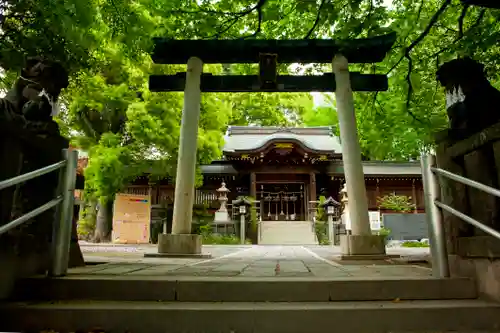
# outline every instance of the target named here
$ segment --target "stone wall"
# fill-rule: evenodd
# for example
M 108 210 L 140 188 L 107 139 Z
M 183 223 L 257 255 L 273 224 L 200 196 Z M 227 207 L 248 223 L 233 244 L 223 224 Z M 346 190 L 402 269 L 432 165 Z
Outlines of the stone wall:
M 384 227 L 391 230 L 388 239 L 395 240 L 419 240 L 429 238 L 426 218 L 426 214 L 382 214 L 382 223 Z
M 444 219 L 447 241 L 447 249 L 449 256 L 452 275 L 473 277 L 477 279 L 479 290 L 487 296 L 500 300 L 500 241 L 445 211 Z M 495 188 L 500 188 L 500 122 L 464 140 L 452 142 L 447 139 L 439 139 L 436 153 L 438 167 Z M 495 229 L 500 231 L 500 200 L 494 196 L 440 176 L 442 202 Z

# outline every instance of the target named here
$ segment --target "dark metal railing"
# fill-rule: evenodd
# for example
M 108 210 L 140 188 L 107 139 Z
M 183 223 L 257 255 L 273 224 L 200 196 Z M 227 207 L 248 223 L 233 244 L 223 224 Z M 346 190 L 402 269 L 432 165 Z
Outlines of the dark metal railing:
M 52 172 L 59 170 L 60 174 L 57 194 L 56 198 L 39 207 L 8 223 L 0 226 L 0 235 L 1 235 L 15 228 L 46 211 L 56 207 L 56 213 L 53 234 L 51 253 L 51 264 L 49 268 L 49 275 L 54 276 L 64 276 L 67 272 L 71 237 L 76 176 L 78 157 L 78 152 L 73 150 L 63 149 L 63 160 L 49 166 L 6 180 L 0 182 L 0 190 L 17 185 Z
M 482 230 L 488 234 L 500 240 L 500 232 L 445 204 L 439 200 L 441 192 L 438 175 L 477 189 L 500 198 L 500 190 L 491 187 L 445 170 L 435 167 L 436 159 L 434 155 L 426 154 L 421 157 L 422 178 L 424 187 L 425 202 L 427 219 L 429 227 L 429 237 L 432 260 L 433 274 L 438 277 L 450 277 L 450 272 L 446 247 L 446 237 L 443 224 L 442 210 L 443 210 Z

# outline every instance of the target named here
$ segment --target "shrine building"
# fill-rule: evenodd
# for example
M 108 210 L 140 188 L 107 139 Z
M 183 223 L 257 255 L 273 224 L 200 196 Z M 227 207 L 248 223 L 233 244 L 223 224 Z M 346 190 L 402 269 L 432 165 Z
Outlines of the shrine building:
M 331 127 L 314 127 L 292 128 L 248 126 L 229 126 L 226 136 L 221 159 L 201 167 L 204 181 L 203 186 L 195 190 L 195 204 L 205 204 L 212 209 L 218 209 L 218 195 L 216 191 L 223 182 L 230 191 L 228 197 L 230 202 L 240 196 L 249 196 L 257 200 L 258 215 L 263 220 L 289 220 L 304 221 L 310 219 L 311 202 L 318 200 L 321 195 L 330 196 L 339 201 L 339 193 L 345 181 L 342 159 L 342 146 L 338 137 L 334 135 Z M 379 210 L 377 198 L 393 193 L 411 197 L 416 208 L 414 212 L 424 212 L 424 199 L 420 165 L 419 161 L 407 162 L 363 161 L 363 169 L 368 199 L 369 210 Z M 152 204 L 165 206 L 173 203 L 174 195 L 174 185 L 171 180 L 166 179 L 153 185 L 148 185 L 144 177 L 131 184 L 124 192 L 138 194 L 151 194 Z M 389 212 L 381 209 L 381 213 Z

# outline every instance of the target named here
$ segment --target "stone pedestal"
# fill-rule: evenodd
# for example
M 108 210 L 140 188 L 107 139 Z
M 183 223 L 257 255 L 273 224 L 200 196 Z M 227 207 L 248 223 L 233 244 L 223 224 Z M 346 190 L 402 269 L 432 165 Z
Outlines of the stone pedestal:
M 387 258 L 385 247 L 385 236 L 379 235 L 340 235 L 341 252 L 342 254 L 341 258 L 345 260 L 352 260 L 383 259 Z
M 158 241 L 158 253 L 149 253 L 145 254 L 145 257 L 180 257 L 187 258 L 191 257 L 196 258 L 210 258 L 211 256 L 206 254 L 202 254 L 202 236 L 194 234 L 159 234 Z

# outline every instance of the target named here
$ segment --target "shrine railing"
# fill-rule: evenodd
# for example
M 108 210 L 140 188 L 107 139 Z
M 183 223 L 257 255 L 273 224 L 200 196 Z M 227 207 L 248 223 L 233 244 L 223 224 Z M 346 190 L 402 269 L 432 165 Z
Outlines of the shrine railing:
M 0 190 L 8 188 L 56 171 L 60 173 L 56 197 L 45 204 L 25 214 L 6 224 L 0 226 L 0 235 L 1 235 L 25 223 L 31 219 L 55 207 L 56 211 L 51 252 L 51 264 L 49 268 L 49 275 L 54 276 L 62 276 L 66 274 L 68 266 L 72 226 L 75 186 L 78 161 L 78 152 L 74 150 L 63 149 L 63 160 L 56 163 L 28 173 L 6 180 L 0 181 Z
M 443 222 L 443 210 L 455 216 L 490 235 L 500 240 L 500 232 L 440 201 L 440 197 L 441 191 L 439 181 L 439 176 L 455 181 L 500 198 L 500 190 L 494 188 L 453 173 L 446 170 L 435 167 L 436 159 L 434 155 L 422 155 L 421 159 L 422 177 L 424 188 L 426 211 L 427 219 L 429 227 L 429 236 L 432 260 L 433 275 L 440 277 L 450 277 L 450 271 L 446 246 L 446 237 Z

